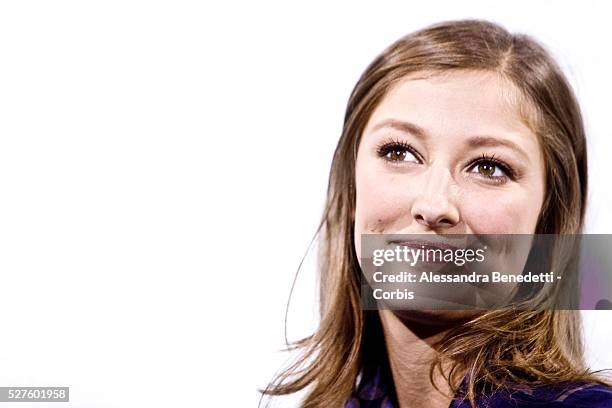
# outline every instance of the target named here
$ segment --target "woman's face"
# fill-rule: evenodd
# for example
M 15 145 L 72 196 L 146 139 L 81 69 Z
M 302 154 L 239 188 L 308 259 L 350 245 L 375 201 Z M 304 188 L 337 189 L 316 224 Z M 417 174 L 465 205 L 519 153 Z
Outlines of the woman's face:
M 515 90 L 492 74 L 463 72 L 426 79 L 408 78 L 393 87 L 372 114 L 362 134 L 356 162 L 356 189 L 355 238 L 365 233 L 406 234 L 416 233 L 463 234 L 533 234 L 543 202 L 545 180 L 544 163 L 537 137 L 521 119 L 507 97 Z
M 515 89 L 494 74 L 461 72 L 427 78 L 410 76 L 393 87 L 372 114 L 363 132 L 357 153 L 356 172 L 355 247 L 360 258 L 360 234 L 533 234 L 543 204 L 545 180 L 544 162 L 537 137 L 524 122 L 510 101 Z

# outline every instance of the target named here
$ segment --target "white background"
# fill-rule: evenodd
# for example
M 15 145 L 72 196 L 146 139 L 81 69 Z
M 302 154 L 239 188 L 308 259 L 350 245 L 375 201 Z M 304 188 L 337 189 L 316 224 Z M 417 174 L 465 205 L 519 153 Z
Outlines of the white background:
M 257 405 L 257 392 L 284 360 L 282 353 L 285 305 L 295 270 L 313 235 L 322 207 L 331 157 L 340 133 L 346 101 L 361 72 L 384 47 L 408 32 L 447 18 L 480 17 L 500 22 L 512 31 L 529 32 L 548 45 L 566 70 L 583 107 L 589 131 L 591 184 L 588 233 L 612 233 L 609 157 L 612 151 L 609 105 L 612 25 L 609 1 L 408 2 L 309 2 L 301 5 L 288 2 L 122 1 L 21 0 L 0 2 L 0 267 L 1 285 L 0 386 L 70 386 L 72 402 L 52 407 L 251 407 Z M 289 316 L 289 339 L 305 334 L 315 326 L 313 267 L 304 266 Z M 610 312 L 585 313 L 590 362 L 594 368 L 612 367 Z

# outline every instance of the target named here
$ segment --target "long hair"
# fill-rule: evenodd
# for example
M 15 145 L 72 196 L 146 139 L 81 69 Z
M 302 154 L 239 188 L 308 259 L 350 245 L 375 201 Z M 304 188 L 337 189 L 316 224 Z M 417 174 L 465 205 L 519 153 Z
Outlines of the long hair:
M 269 395 L 284 395 L 307 389 L 302 408 L 342 406 L 360 379 L 372 369 L 373 355 L 382 343 L 382 330 L 378 315 L 362 309 L 360 299 L 360 269 L 354 245 L 355 177 L 356 152 L 364 128 L 372 113 L 391 87 L 411 73 L 439 74 L 462 70 L 497 74 L 518 89 L 516 105 L 522 118 L 539 138 L 545 162 L 546 193 L 535 230 L 536 234 L 581 234 L 587 198 L 587 156 L 584 126 L 577 100 L 561 70 L 543 46 L 529 36 L 512 34 L 496 24 L 479 20 L 461 20 L 440 23 L 402 37 L 386 49 L 367 67 L 351 93 L 344 119 L 343 131 L 334 154 L 329 180 L 326 204 L 318 232 L 322 238 L 319 250 L 320 284 L 320 324 L 313 335 L 287 345 L 289 349 L 301 352 L 295 362 L 273 380 L 262 393 Z M 453 328 L 438 345 L 440 357 L 432 366 L 431 379 L 436 368 L 442 372 L 442 357 L 453 363 L 447 378 L 452 390 L 457 391 L 456 381 L 468 373 L 467 395 L 474 406 L 476 384 L 480 381 L 496 385 L 538 382 L 543 384 L 577 380 L 600 381 L 586 369 L 583 354 L 582 333 L 579 310 L 493 310 Z

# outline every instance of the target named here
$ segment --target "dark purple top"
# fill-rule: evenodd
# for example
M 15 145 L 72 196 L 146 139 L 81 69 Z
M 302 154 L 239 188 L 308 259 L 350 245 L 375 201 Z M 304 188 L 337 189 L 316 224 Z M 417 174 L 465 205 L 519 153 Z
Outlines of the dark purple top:
M 504 408 L 551 407 L 556 408 L 583 407 L 612 408 L 612 387 L 597 384 L 587 383 L 578 384 L 574 383 L 563 387 L 540 387 L 531 389 L 527 391 L 515 391 L 499 390 L 489 395 L 482 394 L 477 397 L 477 407 Z M 349 399 L 345 404 L 345 408 L 398 408 L 394 401 L 394 392 L 379 368 L 373 378 L 354 391 Z M 471 408 L 469 400 L 457 395 L 448 408 Z

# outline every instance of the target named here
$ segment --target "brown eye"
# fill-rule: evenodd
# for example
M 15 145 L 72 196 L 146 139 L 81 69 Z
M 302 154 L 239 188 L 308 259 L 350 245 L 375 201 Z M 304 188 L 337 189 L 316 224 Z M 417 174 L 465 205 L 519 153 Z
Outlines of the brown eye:
M 387 154 L 387 156 L 390 160 L 397 161 L 404 161 L 408 152 L 405 150 L 394 149 Z
M 478 165 L 478 172 L 482 175 L 487 177 L 491 177 L 494 175 L 496 166 L 489 163 L 482 163 Z
M 490 159 L 481 159 L 471 166 L 470 173 L 474 173 L 486 178 L 491 179 L 501 179 L 509 175 L 509 171 L 502 164 Z
M 377 151 L 379 156 L 384 157 L 387 161 L 396 163 L 398 164 L 402 162 L 408 162 L 421 163 L 418 155 L 411 146 L 403 143 L 394 142 L 381 146 Z

